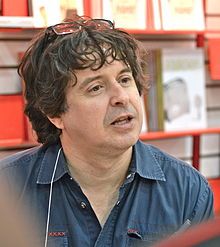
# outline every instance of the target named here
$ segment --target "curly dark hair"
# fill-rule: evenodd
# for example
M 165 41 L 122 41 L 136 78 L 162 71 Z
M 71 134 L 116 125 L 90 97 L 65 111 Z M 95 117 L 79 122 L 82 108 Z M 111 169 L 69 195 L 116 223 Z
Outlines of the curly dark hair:
M 46 144 L 50 144 L 59 140 L 61 130 L 55 127 L 48 119 L 48 117 L 58 117 L 68 109 L 66 101 L 66 89 L 70 82 L 75 85 L 77 82 L 77 77 L 74 71 L 89 68 L 96 71 L 106 63 L 110 63 L 116 60 L 122 61 L 130 67 L 138 89 L 140 94 L 144 88 L 148 87 L 146 76 L 143 69 L 141 56 L 142 52 L 139 42 L 126 32 L 122 30 L 116 29 L 110 21 L 77 16 L 73 19 L 66 20 L 62 23 L 48 28 L 42 31 L 34 38 L 32 43 L 25 53 L 18 68 L 18 72 L 25 84 L 24 94 L 26 102 L 25 109 L 25 113 L 28 117 L 38 137 L 38 142 Z M 109 58 L 112 58 L 110 62 Z

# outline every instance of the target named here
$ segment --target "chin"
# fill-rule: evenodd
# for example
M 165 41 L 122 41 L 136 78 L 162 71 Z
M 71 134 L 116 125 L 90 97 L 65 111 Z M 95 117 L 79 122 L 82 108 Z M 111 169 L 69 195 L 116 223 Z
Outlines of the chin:
M 134 145 L 138 140 L 139 136 L 134 136 L 136 137 L 132 136 L 134 137 L 123 137 L 115 142 L 115 147 L 116 145 L 118 149 L 127 149 Z

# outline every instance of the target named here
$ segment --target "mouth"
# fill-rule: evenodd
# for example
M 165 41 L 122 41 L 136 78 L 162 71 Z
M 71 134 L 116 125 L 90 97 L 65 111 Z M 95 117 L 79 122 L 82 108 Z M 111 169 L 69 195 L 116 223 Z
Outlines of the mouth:
M 111 124 L 112 125 L 122 125 L 130 123 L 134 117 L 131 115 L 125 115 L 127 116 L 122 116 L 115 119 Z

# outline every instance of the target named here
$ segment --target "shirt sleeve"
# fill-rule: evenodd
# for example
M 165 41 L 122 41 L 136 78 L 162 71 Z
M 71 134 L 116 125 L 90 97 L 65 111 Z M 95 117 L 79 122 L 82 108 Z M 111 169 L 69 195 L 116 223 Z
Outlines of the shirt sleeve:
M 214 217 L 214 200 L 213 193 L 207 181 L 201 179 L 202 180 L 201 182 L 200 191 L 197 202 L 195 206 L 190 219 L 191 223 L 192 224 L 201 223 L 199 222 L 205 221 Z

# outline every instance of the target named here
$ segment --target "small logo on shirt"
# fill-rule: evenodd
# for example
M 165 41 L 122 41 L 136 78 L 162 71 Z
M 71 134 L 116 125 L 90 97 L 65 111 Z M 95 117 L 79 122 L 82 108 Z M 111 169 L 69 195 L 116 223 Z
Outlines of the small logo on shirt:
M 61 237 L 65 236 L 65 232 L 61 231 L 55 231 L 57 232 L 53 231 L 55 232 L 49 232 L 48 235 L 50 237 Z

